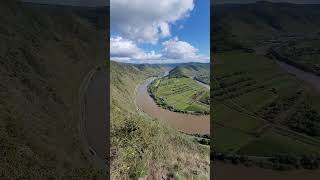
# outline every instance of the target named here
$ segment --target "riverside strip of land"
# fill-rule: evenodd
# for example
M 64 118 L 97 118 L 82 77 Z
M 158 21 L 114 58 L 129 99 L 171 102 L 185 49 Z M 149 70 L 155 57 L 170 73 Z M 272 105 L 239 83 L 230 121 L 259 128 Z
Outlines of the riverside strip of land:
M 184 114 L 170 111 L 162 108 L 157 105 L 150 96 L 147 90 L 148 85 L 156 78 L 150 78 L 142 83 L 138 88 L 136 99 L 136 103 L 138 107 L 141 111 L 146 113 L 152 117 L 158 119 L 183 132 L 191 134 L 210 134 L 210 115 L 197 116 L 199 115 Z

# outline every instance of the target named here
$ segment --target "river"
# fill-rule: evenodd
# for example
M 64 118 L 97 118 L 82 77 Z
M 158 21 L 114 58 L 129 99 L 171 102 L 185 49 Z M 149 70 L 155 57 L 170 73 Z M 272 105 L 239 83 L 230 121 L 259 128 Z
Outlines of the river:
M 196 115 L 186 114 L 173 112 L 162 108 L 158 106 L 150 96 L 147 90 L 147 86 L 156 78 L 149 78 L 140 85 L 137 90 L 136 103 L 137 107 L 142 111 L 150 116 L 159 120 L 180 131 L 191 134 L 210 134 L 210 115 L 200 115 L 202 116 Z

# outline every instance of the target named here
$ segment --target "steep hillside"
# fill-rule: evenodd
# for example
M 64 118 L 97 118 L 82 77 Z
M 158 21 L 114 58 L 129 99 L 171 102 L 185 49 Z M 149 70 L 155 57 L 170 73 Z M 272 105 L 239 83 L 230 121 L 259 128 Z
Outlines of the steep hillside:
M 297 165 L 303 156 L 317 159 L 320 153 L 319 144 L 319 111 L 320 93 L 307 83 L 298 79 L 293 75 L 286 72 L 275 62 L 267 58 L 253 54 L 236 51 L 232 52 L 217 54 L 217 56 L 222 63 L 216 65 L 213 74 L 213 87 L 211 93 L 213 97 L 212 102 L 215 108 L 212 109 L 212 113 L 215 114 L 215 151 L 229 154 L 235 154 L 249 156 L 258 156 L 278 158 L 277 154 L 284 156 L 294 155 L 296 162 L 282 162 L 281 168 L 288 169 Z M 261 163 L 259 166 L 270 168 L 277 168 L 276 162 L 269 159 L 266 164 Z M 304 169 L 309 167 L 303 165 Z
M 49 12 L 43 9 L 26 5 L 16 1 L 0 1 L 0 84 L 0 142 L 1 146 L 0 157 L 0 177 L 12 179 L 59 179 L 71 176 L 80 179 L 92 179 L 98 175 L 99 168 L 95 168 L 84 151 L 80 140 L 79 127 L 79 103 L 78 91 L 81 83 L 87 73 L 98 64 L 102 64 L 104 57 L 105 46 L 103 45 L 104 33 L 87 20 L 78 16 L 71 9 L 62 12 L 53 10 Z
M 213 36 L 214 42 L 214 49 L 217 51 L 239 48 L 251 47 L 261 43 L 262 42 L 268 40 L 276 41 L 279 36 L 295 36 L 309 34 L 315 34 L 319 32 L 316 31 L 320 26 L 320 11 L 319 13 L 320 5 L 297 4 L 281 3 L 273 3 L 261 1 L 256 3 L 246 4 L 220 4 L 212 7 L 214 8 L 212 15 L 215 23 L 213 28 L 215 36 Z
M 144 72 L 144 74 L 148 75 L 157 76 L 161 75 L 162 73 L 169 70 L 170 68 L 171 70 L 171 66 L 167 65 L 151 64 L 133 64 L 133 66 L 140 70 Z
M 137 179 L 140 177 L 146 177 L 158 179 L 164 178 L 187 179 L 191 178 L 204 179 L 208 179 L 209 173 L 209 149 L 205 146 L 200 145 L 187 136 L 180 133 L 168 127 L 140 112 L 136 109 L 135 102 L 136 88 L 139 84 L 152 75 L 150 69 L 145 73 L 132 65 L 113 62 L 111 61 L 111 142 L 112 146 L 111 151 L 112 158 L 111 167 L 111 179 Z M 160 73 L 156 67 L 154 70 L 155 74 Z
M 187 63 L 189 64 L 184 64 L 178 65 L 173 69 L 170 71 L 169 76 L 170 77 L 188 77 L 193 78 L 206 84 L 210 84 L 210 65 L 206 63 Z

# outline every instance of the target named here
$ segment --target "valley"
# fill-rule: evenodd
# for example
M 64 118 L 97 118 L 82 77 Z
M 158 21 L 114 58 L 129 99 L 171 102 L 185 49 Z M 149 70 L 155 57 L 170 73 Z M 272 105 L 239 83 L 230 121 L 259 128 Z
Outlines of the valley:
M 173 112 L 157 106 L 147 91 L 148 84 L 158 77 L 163 75 L 168 70 L 168 66 L 148 65 L 139 65 L 119 63 L 111 61 L 111 166 L 111 178 L 116 179 L 126 179 L 130 178 L 134 179 L 141 178 L 160 178 L 164 177 L 167 178 L 186 179 L 190 178 L 205 179 L 209 179 L 209 147 L 198 142 L 196 137 L 188 135 L 182 132 L 205 134 L 210 130 L 209 123 L 209 117 L 198 116 Z M 195 121 L 200 121 L 196 129 L 186 124 L 191 123 L 196 124 Z
M 214 142 L 216 159 L 234 164 L 243 164 L 251 169 L 253 173 L 264 174 L 259 170 L 251 166 L 269 169 L 294 172 L 297 168 L 312 169 L 317 169 L 319 164 L 320 148 L 319 133 L 320 115 L 320 103 L 319 80 L 317 76 L 318 56 L 317 43 L 318 35 L 311 31 L 320 25 L 311 21 L 319 17 L 318 13 L 313 14 L 314 19 L 305 20 L 318 8 L 318 5 L 295 5 L 287 3 L 277 3 L 259 2 L 246 5 L 220 5 L 215 14 L 218 20 L 215 31 L 218 37 L 215 37 L 214 48 L 214 58 L 219 60 L 214 65 L 211 94 L 214 108 L 210 111 L 214 116 L 215 135 Z M 224 168 L 233 168 L 217 163 Z M 277 14 L 269 13 L 276 10 Z M 294 17 L 295 12 L 295 20 L 288 21 Z

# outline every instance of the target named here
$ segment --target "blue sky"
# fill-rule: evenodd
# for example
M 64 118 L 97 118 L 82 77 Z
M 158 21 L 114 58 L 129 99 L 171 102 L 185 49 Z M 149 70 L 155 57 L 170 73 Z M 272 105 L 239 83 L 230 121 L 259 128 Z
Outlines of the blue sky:
M 185 27 L 181 30 L 180 31 L 177 27 L 174 29 L 180 38 L 188 42 L 189 42 L 199 49 L 202 54 L 205 54 L 209 56 L 210 46 L 210 1 L 208 0 L 198 0 L 196 1 L 195 2 L 195 7 L 193 11 L 191 13 L 190 18 L 187 19 L 181 24 Z
M 110 46 L 111 60 L 114 60 L 127 63 L 173 63 L 196 62 L 210 62 L 210 0 L 121 0 L 111 0 L 110 5 L 110 9 L 111 17 L 110 21 L 111 33 Z

